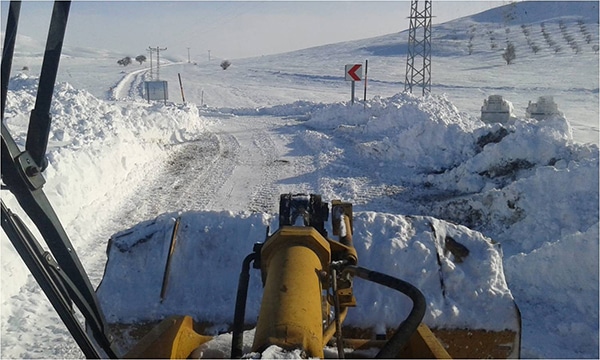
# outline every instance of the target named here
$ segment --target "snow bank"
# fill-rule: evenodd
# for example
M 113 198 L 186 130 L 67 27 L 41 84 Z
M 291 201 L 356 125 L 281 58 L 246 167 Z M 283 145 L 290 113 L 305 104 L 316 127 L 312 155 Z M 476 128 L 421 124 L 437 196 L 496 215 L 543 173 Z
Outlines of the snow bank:
M 86 241 L 97 229 L 122 198 L 134 191 L 137 184 L 158 169 L 168 154 L 165 150 L 167 146 L 193 140 L 204 131 L 205 121 L 199 118 L 197 109 L 194 105 L 180 106 L 138 103 L 118 103 L 99 100 L 86 91 L 75 89 L 67 83 L 58 83 L 55 87 L 51 111 L 52 122 L 47 155 L 49 164 L 44 174 L 47 181 L 44 190 L 71 238 L 76 249 L 84 245 Z M 21 73 L 11 79 L 7 99 L 5 121 L 17 143 L 24 149 L 29 112 L 34 108 L 38 79 Z M 9 241 L 2 241 L 2 273 L 11 275 L 11 281 L 3 281 L 3 301 L 15 294 L 25 282 L 27 273 Z M 2 191 L 3 199 L 11 209 L 18 209 L 16 202 L 9 193 Z
M 110 243 L 107 266 L 103 280 L 98 289 L 98 295 L 108 321 L 123 323 L 158 320 L 171 315 L 188 314 L 199 320 L 213 322 L 222 331 L 232 324 L 238 280 L 243 258 L 252 251 L 253 243 L 265 241 L 265 230 L 271 219 L 263 214 L 219 212 L 188 212 L 181 214 L 166 214 L 113 236 Z M 356 214 L 354 221 L 354 239 L 360 265 L 410 282 L 423 292 L 427 300 L 427 312 L 424 320 L 429 326 L 437 328 L 466 328 L 491 330 L 518 329 L 512 296 L 504 279 L 500 247 L 477 232 L 428 217 L 411 217 L 370 212 Z M 354 287 L 359 308 L 351 310 L 345 323 L 365 327 L 384 326 L 394 328 L 407 316 L 412 302 L 403 295 L 373 283 L 356 280 Z M 262 290 L 260 272 L 256 270 L 252 273 L 245 321 L 250 324 L 255 323 L 258 315 Z M 181 218 L 174 251 L 170 261 L 168 279 L 163 283 L 175 217 Z M 166 283 L 162 302 L 160 296 Z M 456 252 L 458 246 L 464 252 Z
M 570 125 L 565 117 L 555 117 L 540 121 L 529 119 L 515 119 L 507 124 L 487 124 L 461 113 L 442 96 L 430 96 L 424 99 L 407 94 L 399 94 L 389 98 L 377 98 L 363 106 L 346 103 L 331 104 L 316 110 L 305 123 L 308 128 L 303 135 L 304 144 L 321 153 L 322 161 L 335 162 L 336 155 L 343 152 L 346 157 L 353 157 L 357 164 L 372 162 L 395 169 L 402 183 L 418 195 L 405 199 L 413 202 L 412 212 L 451 220 L 483 232 L 509 248 L 509 255 L 523 251 L 529 251 L 568 234 L 585 231 L 598 221 L 598 147 L 592 144 L 582 145 L 573 143 Z M 525 240 L 521 234 L 529 234 Z
M 478 124 L 461 115 L 458 110 L 444 96 L 431 96 L 424 100 L 411 94 L 403 93 L 389 98 L 376 97 L 366 103 L 366 109 L 360 104 L 352 106 L 348 103 L 332 104 L 314 112 L 305 125 L 319 131 L 333 130 L 335 134 L 354 144 L 361 155 L 381 160 L 401 162 L 404 166 L 418 170 L 426 169 L 436 171 L 448 168 L 474 155 L 473 143 L 474 139 L 473 131 Z
M 528 316 L 524 317 L 524 325 L 523 341 L 529 343 L 543 343 L 547 345 L 543 348 L 524 348 L 523 357 L 546 357 L 549 352 L 558 358 L 574 357 L 589 358 L 591 354 L 598 351 L 598 311 L 599 307 L 598 296 L 599 288 L 598 249 L 598 222 L 587 230 L 562 237 L 556 241 L 545 243 L 539 248 L 527 254 L 523 253 L 505 259 L 505 269 L 507 277 L 510 281 L 511 289 L 520 303 L 527 305 Z M 567 337 L 575 350 L 562 345 Z
M 233 315 L 238 278 L 243 258 L 252 251 L 254 242 L 263 241 L 269 218 L 262 214 L 233 214 L 229 212 L 187 212 L 180 214 L 165 214 L 154 220 L 143 223 L 129 230 L 116 234 L 111 238 L 107 265 L 104 278 L 98 288 L 97 293 L 108 321 L 127 323 L 155 320 L 174 314 L 185 314 L 217 324 L 227 324 Z M 163 301 L 160 301 L 162 282 L 174 224 L 177 217 L 181 219 L 177 235 L 175 251 L 172 256 L 167 287 Z M 260 277 L 255 274 L 249 290 L 247 320 L 256 317 L 260 301 Z
M 593 317 L 598 317 L 598 299 L 594 302 L 587 301 L 580 295 L 587 289 L 598 293 L 598 262 L 594 261 L 593 257 L 581 257 L 580 253 L 598 253 L 598 242 L 592 240 L 598 237 L 598 223 L 586 231 L 567 236 L 555 242 L 549 242 L 528 254 L 523 253 L 513 256 L 506 261 L 506 271 L 511 277 L 523 279 L 516 286 L 520 292 L 527 289 L 528 298 L 540 301 L 545 298 L 551 293 L 555 302 L 553 306 L 560 307 L 573 305 L 581 313 L 586 313 Z M 563 326 L 569 326 L 568 321 L 574 321 L 574 318 L 568 318 Z M 555 266 L 563 270 L 559 273 L 554 273 Z

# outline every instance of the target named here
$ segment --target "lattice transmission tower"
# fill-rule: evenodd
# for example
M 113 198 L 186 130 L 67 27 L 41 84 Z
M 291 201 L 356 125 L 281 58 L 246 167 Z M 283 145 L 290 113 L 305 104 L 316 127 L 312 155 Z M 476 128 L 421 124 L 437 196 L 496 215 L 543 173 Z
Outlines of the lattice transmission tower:
M 156 63 L 156 76 L 157 80 L 160 80 L 159 72 L 160 70 L 160 51 L 164 51 L 168 49 L 166 48 L 161 48 L 157 46 L 158 47 L 152 48 L 154 47 L 150 47 L 147 49 L 150 53 L 150 75 L 151 79 L 153 79 L 152 58 L 152 52 L 156 52 L 157 56 L 155 57 L 157 58 Z
M 423 0 L 424 8 L 419 10 L 418 0 L 411 0 L 411 8 L 409 32 L 405 85 L 405 91 L 413 92 L 413 88 L 417 87 L 421 87 L 423 96 L 431 91 L 431 25 L 432 21 L 431 0 Z

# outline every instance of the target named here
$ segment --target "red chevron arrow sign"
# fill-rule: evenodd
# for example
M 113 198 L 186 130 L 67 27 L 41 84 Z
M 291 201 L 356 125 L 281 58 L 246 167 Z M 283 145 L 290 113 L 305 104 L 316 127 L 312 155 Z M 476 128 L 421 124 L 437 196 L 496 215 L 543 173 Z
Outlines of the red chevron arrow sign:
M 345 80 L 348 81 L 361 81 L 362 73 L 362 64 L 348 64 L 346 65 L 345 66 Z

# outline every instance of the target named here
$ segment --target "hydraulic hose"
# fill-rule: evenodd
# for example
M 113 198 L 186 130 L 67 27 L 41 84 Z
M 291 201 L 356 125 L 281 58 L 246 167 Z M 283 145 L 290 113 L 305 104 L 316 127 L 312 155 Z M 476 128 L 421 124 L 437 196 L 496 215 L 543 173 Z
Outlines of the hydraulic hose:
M 394 358 L 407 343 L 423 319 L 426 309 L 426 303 L 425 298 L 421 292 L 415 287 L 409 283 L 391 276 L 361 267 L 355 266 L 347 266 L 345 270 L 356 276 L 396 290 L 409 297 L 413 301 L 413 306 L 407 318 L 400 324 L 395 333 L 386 343 L 375 357 L 378 358 Z
M 250 263 L 257 258 L 257 253 L 251 253 L 243 260 L 242 269 L 239 277 L 234 316 L 232 336 L 231 359 L 240 358 L 243 354 L 243 335 L 245 315 L 247 297 L 250 274 Z

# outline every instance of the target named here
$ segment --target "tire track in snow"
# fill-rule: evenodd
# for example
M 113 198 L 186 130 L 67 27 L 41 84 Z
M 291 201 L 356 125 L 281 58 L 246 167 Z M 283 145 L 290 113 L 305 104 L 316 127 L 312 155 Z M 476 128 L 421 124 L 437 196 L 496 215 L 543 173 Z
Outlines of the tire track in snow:
M 245 211 L 275 213 L 278 209 L 278 202 L 280 193 L 320 193 L 327 199 L 339 199 L 350 201 L 363 210 L 382 208 L 386 211 L 394 211 L 402 208 L 401 195 L 404 190 L 401 185 L 379 179 L 379 164 L 355 163 L 354 157 L 337 148 L 317 150 L 314 144 L 307 144 L 302 137 L 304 128 L 293 120 L 269 116 L 231 116 L 224 114 L 213 114 L 215 121 L 198 140 L 172 146 L 170 156 L 157 175 L 141 186 L 133 199 L 126 200 L 119 212 L 122 223 L 113 225 L 113 231 L 123 230 L 140 222 L 152 219 L 163 213 L 183 211 Z
M 261 168 L 261 178 L 250 191 L 250 200 L 248 206 L 250 211 L 274 213 L 278 210 L 277 205 L 280 189 L 276 182 L 280 177 L 279 175 L 286 172 L 290 161 L 282 158 L 281 148 L 278 148 L 271 134 L 264 132 L 256 132 L 253 140 L 253 144 L 257 149 L 261 156 L 262 161 Z
M 122 99 L 143 100 L 143 83 L 145 80 L 144 76 L 149 72 L 148 67 L 143 69 L 137 70 L 125 74 L 109 91 L 109 99 L 114 101 Z M 182 63 L 177 63 L 161 64 L 163 67 L 181 64 Z
M 143 73 L 148 72 L 148 68 L 144 68 L 144 69 L 133 71 L 127 74 L 115 85 L 111 88 L 109 96 L 109 100 L 114 100 L 114 101 L 125 98 L 128 96 L 131 96 L 131 90 L 134 83 L 134 79 L 141 75 Z M 128 95 L 122 95 L 126 88 Z
M 258 212 L 275 212 L 280 191 L 279 180 L 289 176 L 289 167 L 285 165 L 290 162 L 281 158 L 288 150 L 286 146 L 289 140 L 277 133 L 287 121 L 278 118 L 266 117 L 235 117 L 222 121 L 221 132 L 233 135 L 240 145 L 240 151 L 237 155 L 236 166 L 232 173 L 209 206 L 211 210 L 253 211 Z
M 173 146 L 169 158 L 156 176 L 140 186 L 135 198 L 125 202 L 123 208 L 117 212 L 125 219 L 129 219 L 123 226 L 130 227 L 142 221 L 152 219 L 163 213 L 206 209 L 216 192 L 235 167 L 235 155 L 238 151 L 239 146 L 233 137 L 226 134 L 217 135 L 208 131 L 197 140 Z
M 233 117 L 218 115 L 206 133 L 197 140 L 173 146 L 171 154 L 156 176 L 141 185 L 134 198 L 124 201 L 121 209 L 117 211 L 122 222 L 116 229 L 123 230 L 145 220 L 150 220 L 163 213 L 194 210 L 276 212 L 280 193 L 304 191 L 313 191 L 318 182 L 316 178 L 309 184 L 298 185 L 295 181 L 287 185 L 288 180 L 312 171 L 314 168 L 312 155 L 299 154 L 289 155 L 291 142 L 296 134 L 280 130 L 292 120 L 269 117 Z

